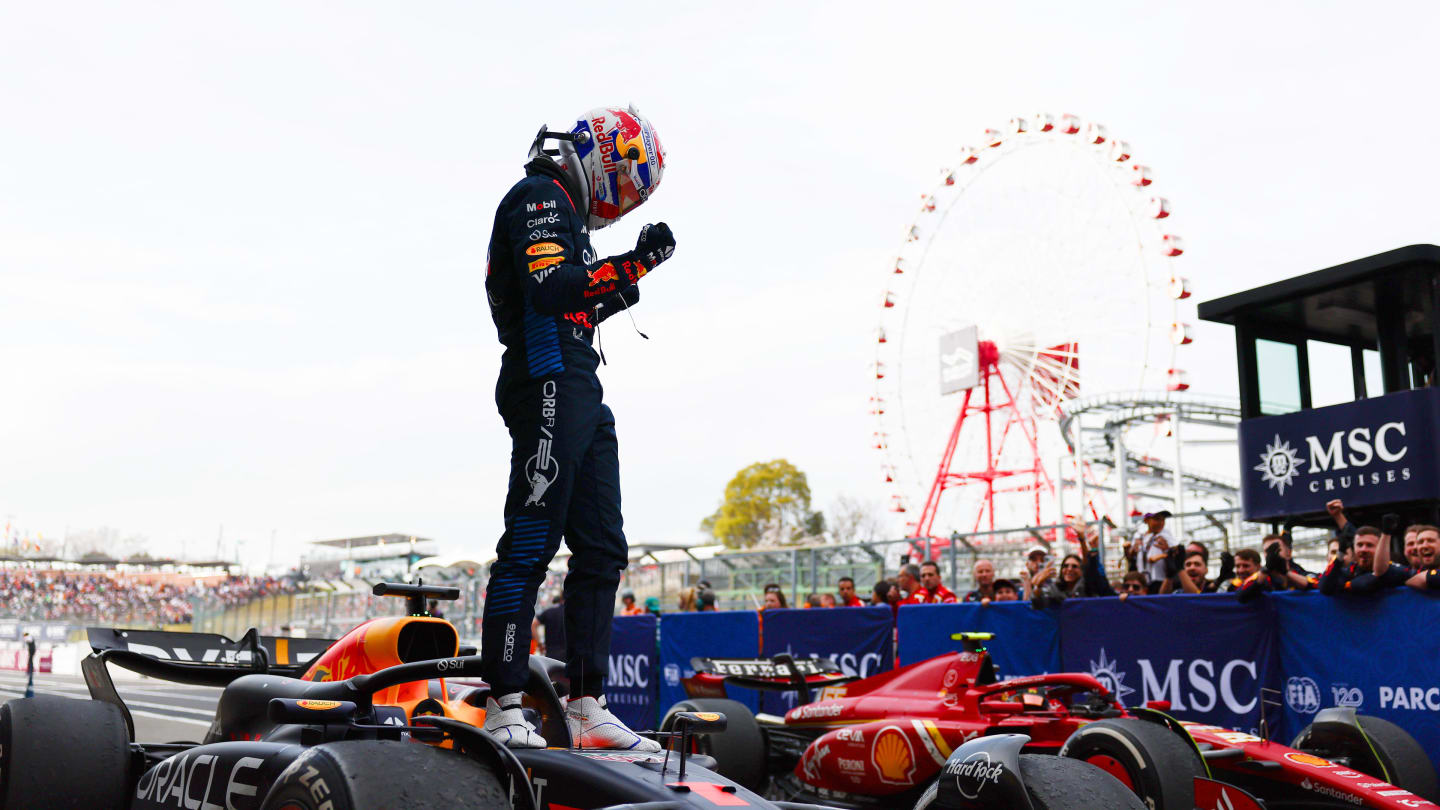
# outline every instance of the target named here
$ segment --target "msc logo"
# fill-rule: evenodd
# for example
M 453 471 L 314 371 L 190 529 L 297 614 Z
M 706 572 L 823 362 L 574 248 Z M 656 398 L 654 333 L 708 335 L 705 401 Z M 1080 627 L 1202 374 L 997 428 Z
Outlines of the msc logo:
M 1293 448 L 1276 434 L 1272 443 L 1268 444 L 1260 457 L 1260 464 L 1251 469 L 1261 472 L 1263 481 L 1283 495 L 1285 488 L 1294 484 L 1295 479 L 1300 473 L 1300 466 L 1306 462 L 1299 457 L 1297 448 Z
M 1305 435 L 1302 445 L 1308 456 L 1302 455 L 1300 446 L 1294 446 L 1276 434 L 1259 455 L 1259 463 L 1250 469 L 1261 472 L 1261 481 L 1282 495 L 1288 487 L 1296 486 L 1299 476 L 1326 476 L 1308 481 L 1304 486 L 1311 493 L 1334 491 L 1410 480 L 1411 472 L 1408 467 L 1366 470 L 1378 462 L 1383 465 L 1394 465 L 1408 455 L 1406 423 L 1402 421 L 1389 421 L 1375 428 L 1359 427 L 1334 431 L 1326 435 Z M 1324 475 L 1329 473 L 1344 473 L 1340 475 Z
M 1258 678 L 1258 669 L 1254 661 L 1233 659 L 1217 667 L 1217 662 L 1207 659 L 1173 659 L 1163 662 L 1163 669 L 1149 658 L 1136 659 L 1140 672 L 1141 703 L 1160 700 L 1169 701 L 1173 710 L 1207 712 L 1218 709 L 1244 715 L 1255 708 L 1258 700 L 1254 697 L 1242 702 L 1241 696 L 1254 690 L 1250 687 L 1236 688 L 1242 670 L 1252 682 Z M 1122 703 L 1135 689 L 1125 685 L 1126 673 L 1120 670 L 1116 660 L 1107 660 L 1102 647 L 1100 662 L 1091 661 L 1091 674 L 1098 680 Z M 1316 686 L 1317 701 L 1319 692 Z
M 607 680 L 608 685 L 614 687 L 632 687 L 647 688 L 650 681 L 650 671 L 651 663 L 648 657 L 643 655 L 626 654 L 609 656 L 609 674 Z
M 1317 683 L 1312 678 L 1301 676 L 1295 676 L 1288 679 L 1286 685 L 1286 701 L 1289 708 L 1298 713 L 1305 714 L 1312 714 L 1318 712 L 1321 705 L 1320 690 Z

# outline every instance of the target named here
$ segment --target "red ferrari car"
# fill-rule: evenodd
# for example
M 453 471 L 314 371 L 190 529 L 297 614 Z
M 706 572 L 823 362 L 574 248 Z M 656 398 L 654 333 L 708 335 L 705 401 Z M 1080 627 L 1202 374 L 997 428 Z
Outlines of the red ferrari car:
M 1060 755 L 1091 763 L 1115 777 L 1155 810 L 1238 807 L 1258 797 L 1267 808 L 1435 808 L 1436 780 L 1431 762 L 1415 740 L 1394 724 L 1345 709 L 1326 710 L 1288 746 L 1255 735 L 1172 719 L 1165 704 L 1126 709 L 1091 674 L 1067 673 L 999 680 L 989 653 L 981 646 L 989 634 L 955 634 L 965 649 L 860 680 L 845 676 L 833 662 L 814 659 L 693 659 L 694 677 L 686 680 L 688 699 L 670 711 L 719 711 L 728 717 L 729 731 L 699 743 L 718 761 L 720 772 L 754 790 L 779 800 L 812 801 L 853 808 L 927 807 L 936 800 L 933 787 L 956 769 L 951 755 L 968 742 L 991 735 L 1024 734 L 1023 753 Z M 800 704 L 783 716 L 751 713 L 742 703 L 724 698 L 726 685 L 799 692 Z M 1045 805 L 1031 798 L 1032 809 L 1097 806 L 1070 791 Z

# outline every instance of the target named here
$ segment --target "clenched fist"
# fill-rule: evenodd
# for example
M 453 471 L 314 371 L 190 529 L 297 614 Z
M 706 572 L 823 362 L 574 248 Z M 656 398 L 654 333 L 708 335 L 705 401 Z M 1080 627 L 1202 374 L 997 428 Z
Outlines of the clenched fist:
M 636 250 L 639 259 L 648 269 L 652 270 L 662 262 L 670 258 L 673 254 L 676 243 L 670 228 L 665 222 L 653 224 L 648 224 L 642 227 L 637 241 Z

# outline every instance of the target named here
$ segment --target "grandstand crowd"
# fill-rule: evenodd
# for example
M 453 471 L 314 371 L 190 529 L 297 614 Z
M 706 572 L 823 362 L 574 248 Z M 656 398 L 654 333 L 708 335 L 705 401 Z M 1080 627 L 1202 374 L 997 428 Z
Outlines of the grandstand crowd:
M 78 624 L 98 622 L 132 622 L 153 625 L 185 623 L 191 621 L 197 606 L 209 607 L 235 605 L 268 595 L 293 592 L 298 588 L 290 578 L 231 576 L 208 585 L 199 579 L 188 585 L 150 582 L 149 578 L 124 576 L 120 574 L 33 570 L 0 570 L 0 615 L 12 619 L 74 622 Z

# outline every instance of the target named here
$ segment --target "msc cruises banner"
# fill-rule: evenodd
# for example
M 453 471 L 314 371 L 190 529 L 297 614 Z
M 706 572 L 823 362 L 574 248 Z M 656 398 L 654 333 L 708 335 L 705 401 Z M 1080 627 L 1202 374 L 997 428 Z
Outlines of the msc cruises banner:
M 757 611 L 744 611 L 668 613 L 661 618 L 661 675 L 658 707 L 662 716 L 673 704 L 687 698 L 681 679 L 694 676 L 690 660 L 695 657 L 738 658 L 753 658 L 759 655 L 759 624 Z M 734 688 L 727 685 L 727 696 L 746 705 L 753 711 L 759 711 L 759 693 L 754 690 Z
M 1308 593 L 1271 594 L 1279 620 L 1279 650 L 1284 673 L 1285 732 L 1298 733 L 1323 707 L 1352 707 L 1360 714 L 1387 719 L 1408 731 L 1440 766 L 1440 679 L 1436 667 L 1438 643 L 1433 629 L 1440 620 L 1440 597 L 1403 588 L 1369 596 L 1328 598 Z
M 1339 497 L 1349 507 L 1437 497 L 1440 492 L 1440 453 L 1437 444 L 1437 423 L 1440 419 L 1440 389 L 1431 388 L 1396 393 L 1339 405 L 1243 421 L 1238 425 L 1243 515 L 1246 520 L 1262 520 L 1322 510 L 1325 502 Z
M 1254 733 L 1259 726 L 1262 687 L 1278 689 L 1281 684 L 1276 636 L 1276 610 L 1266 597 L 1249 604 L 1241 604 L 1237 596 L 1212 594 L 1065 600 L 1060 609 L 1061 663 L 1064 671 L 1087 672 L 1095 676 L 1127 706 L 1142 706 L 1148 701 L 1169 701 L 1173 716 Z M 1271 709 L 1271 722 L 1279 721 L 1279 711 Z
M 605 689 L 608 705 L 614 714 L 633 729 L 648 729 L 658 727 L 657 700 L 659 682 L 657 620 L 654 614 L 635 616 L 618 616 L 613 619 L 609 668 Z

